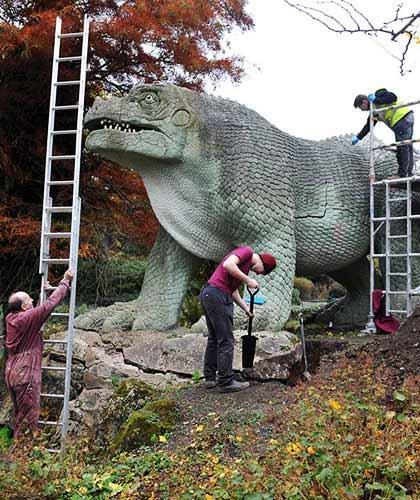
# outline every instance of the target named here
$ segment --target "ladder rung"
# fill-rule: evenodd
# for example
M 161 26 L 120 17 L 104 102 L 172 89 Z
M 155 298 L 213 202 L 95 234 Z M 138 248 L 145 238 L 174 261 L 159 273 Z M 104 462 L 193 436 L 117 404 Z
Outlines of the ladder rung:
M 400 201 L 406 201 L 409 199 L 407 198 L 391 198 L 387 201 L 391 202 Z
M 46 421 L 40 420 L 39 419 L 38 424 L 45 425 L 53 425 L 55 426 L 60 425 L 61 427 L 62 423 L 63 422 L 57 421 Z
M 51 316 L 58 317 L 68 317 L 69 315 L 69 313 L 51 313 Z
M 68 264 L 70 261 L 70 259 L 53 259 L 45 258 L 47 259 L 42 259 L 43 264 L 44 263 L 55 264 Z
M 60 130 L 58 131 L 51 131 L 51 134 L 54 135 L 73 135 L 77 134 L 77 130 Z
M 71 206 L 55 206 L 51 207 L 46 207 L 45 210 L 51 213 L 70 213 L 73 211 L 73 207 Z
M 398 216 L 386 218 L 387 217 L 376 217 L 372 218 L 372 221 L 377 222 L 397 220 L 417 219 L 419 219 L 420 217 L 420 215 L 412 215 L 410 216 Z
M 405 253 L 403 254 L 390 254 L 389 257 L 419 257 L 420 255 L 420 253 L 408 253 L 410 254 Z
M 397 272 L 395 273 L 391 272 L 387 274 L 390 276 L 407 276 L 407 273 L 403 273 Z
M 59 110 L 65 110 L 78 109 L 79 107 L 79 105 L 77 104 L 73 105 L 68 105 L 54 106 L 53 105 L 52 110 L 56 111 Z
M 46 182 L 50 185 L 74 185 L 74 180 L 67 180 L 63 181 L 48 181 Z
M 400 220 L 406 220 L 407 218 L 407 216 L 399 216 L 395 217 L 388 217 L 390 218 L 382 217 L 374 217 L 372 220 L 375 222 L 385 221 Z
M 409 236 L 405 235 L 390 235 L 389 238 L 392 239 L 406 238 Z
M 43 366 L 40 368 L 54 371 L 66 371 L 66 369 L 65 367 L 51 366 L 50 366 L 46 365 L 48 366 Z
M 400 253 L 402 254 L 388 254 L 388 257 L 420 257 L 420 253 L 408 253 L 410 254 L 404 253 Z M 385 254 L 374 254 L 372 255 L 374 258 L 381 257 L 387 257 L 387 255 Z
M 406 314 L 407 312 L 407 310 L 393 310 L 389 309 L 388 312 L 391 313 L 391 312 L 394 313 L 399 313 Z
M 42 397 L 57 398 L 64 399 L 64 394 L 57 394 L 45 393 L 41 393 L 40 396 Z
M 76 157 L 76 155 L 60 155 L 56 156 L 49 156 L 48 158 L 51 160 L 66 160 L 75 159 Z
M 54 83 L 55 86 L 65 86 L 78 85 L 80 84 L 80 80 L 62 80 L 64 81 L 59 81 Z
M 406 291 L 388 291 L 387 293 L 391 295 L 406 295 L 409 293 Z
M 76 61 L 80 61 L 82 60 L 82 56 L 71 56 L 67 57 L 60 57 L 56 58 L 56 61 L 59 62 L 65 62 Z
M 59 38 L 79 37 L 83 37 L 83 32 L 76 32 L 74 33 L 63 33 L 58 35 Z
M 44 339 L 44 343 L 59 344 L 67 344 L 68 341 L 66 340 L 59 340 L 53 339 L 55 340 L 50 340 L 46 339 L 45 341 Z
M 56 232 L 50 232 L 48 233 L 44 233 L 44 236 L 51 238 L 71 238 L 71 234 L 73 233 L 68 232 L 64 232 L 60 233 Z

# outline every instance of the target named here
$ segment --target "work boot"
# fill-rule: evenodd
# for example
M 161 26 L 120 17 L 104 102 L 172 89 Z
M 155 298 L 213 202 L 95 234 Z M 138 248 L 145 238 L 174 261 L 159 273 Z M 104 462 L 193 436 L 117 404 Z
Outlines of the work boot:
M 216 385 L 217 385 L 215 380 L 211 380 L 211 379 L 209 380 L 205 380 L 204 384 L 204 388 L 207 389 L 212 389 L 216 387 Z
M 250 384 L 248 383 L 250 382 L 239 382 L 235 380 L 232 380 L 229 384 L 222 386 L 219 387 L 219 392 L 222 393 L 226 393 L 237 392 L 248 388 Z

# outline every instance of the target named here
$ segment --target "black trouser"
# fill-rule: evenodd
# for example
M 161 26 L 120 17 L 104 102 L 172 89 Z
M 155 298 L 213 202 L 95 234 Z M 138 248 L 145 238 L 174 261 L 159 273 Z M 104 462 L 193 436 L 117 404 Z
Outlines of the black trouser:
M 206 380 L 215 380 L 217 371 L 217 381 L 219 385 L 228 385 L 233 379 L 233 372 L 232 368 L 233 362 L 234 345 L 233 326 L 233 302 L 231 296 L 227 293 L 217 288 L 207 285 L 202 290 L 200 294 L 200 300 L 204 310 L 209 334 L 206 349 L 204 363 L 204 375 Z
M 398 174 L 401 177 L 413 176 L 414 159 L 413 154 L 413 144 L 408 144 L 410 145 L 397 146 L 397 159 L 399 167 Z M 410 112 L 399 120 L 392 129 L 394 132 L 397 141 L 411 140 L 413 136 L 414 120 L 414 112 Z

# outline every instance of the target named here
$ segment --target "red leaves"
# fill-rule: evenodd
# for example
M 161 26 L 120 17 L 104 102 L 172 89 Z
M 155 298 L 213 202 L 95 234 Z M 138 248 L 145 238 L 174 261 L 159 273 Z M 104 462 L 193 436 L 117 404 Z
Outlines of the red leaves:
M 31 2 L 16 0 L 5 4 L 0 13 L 0 192 L 13 193 L 17 216 L 22 223 L 20 227 L 7 215 L 2 215 L 4 224 L 0 236 L 0 256 L 18 247 L 21 241 L 36 248 L 39 244 L 39 223 L 41 210 L 53 44 L 56 15 L 62 16 L 64 31 L 71 32 L 80 31 L 84 12 L 92 17 L 90 43 L 87 106 L 91 105 L 95 96 L 105 91 L 124 90 L 135 82 L 170 81 L 198 90 L 202 89 L 207 78 L 214 81 L 227 76 L 237 81 L 242 75 L 241 60 L 223 53 L 221 41 L 233 29 L 248 30 L 254 24 L 244 10 L 244 0 L 105 0 L 78 2 L 71 0 L 35 0 Z M 82 167 L 83 220 L 82 225 L 82 250 L 87 255 L 104 252 L 99 237 L 108 231 L 107 249 L 125 245 L 130 238 L 135 246 L 151 247 L 158 225 L 151 211 L 143 185 L 136 173 L 121 170 L 108 162 L 87 156 Z M 80 53 L 80 40 L 62 39 L 62 56 Z M 66 64 L 60 70 L 60 79 L 77 79 L 78 65 Z M 68 105 L 75 101 L 74 88 L 62 87 L 60 97 Z M 66 137 L 57 146 L 63 154 L 71 154 L 72 144 Z M 72 128 L 70 115 L 66 115 L 56 124 L 62 128 Z M 65 192 L 62 196 L 64 200 L 71 195 Z M 34 208 L 28 212 L 28 204 Z

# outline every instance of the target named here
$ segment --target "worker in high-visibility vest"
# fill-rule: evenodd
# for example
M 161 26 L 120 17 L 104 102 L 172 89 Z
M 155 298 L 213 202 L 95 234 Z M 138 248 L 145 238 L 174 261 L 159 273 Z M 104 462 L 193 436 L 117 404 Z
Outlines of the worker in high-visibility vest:
M 354 107 L 365 111 L 369 111 L 369 102 L 373 102 L 373 107 L 376 112 L 374 115 L 374 126 L 379 121 L 384 122 L 387 126 L 393 130 L 397 142 L 411 140 L 413 136 L 414 118 L 414 113 L 406 106 L 400 108 L 381 111 L 380 110 L 389 106 L 401 104 L 395 93 L 391 92 L 386 89 L 379 89 L 374 94 L 364 95 L 357 95 L 354 101 Z M 405 145 L 397 146 L 398 175 L 390 178 L 396 178 L 412 176 L 414 164 L 413 149 L 413 143 Z M 369 119 L 366 124 L 358 134 L 352 137 L 352 144 L 354 145 L 366 136 L 370 132 Z

